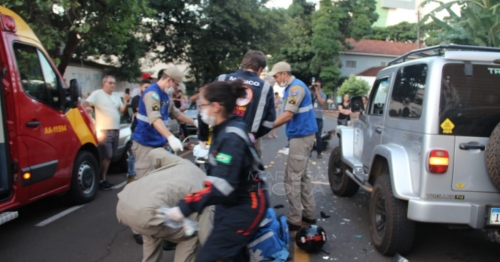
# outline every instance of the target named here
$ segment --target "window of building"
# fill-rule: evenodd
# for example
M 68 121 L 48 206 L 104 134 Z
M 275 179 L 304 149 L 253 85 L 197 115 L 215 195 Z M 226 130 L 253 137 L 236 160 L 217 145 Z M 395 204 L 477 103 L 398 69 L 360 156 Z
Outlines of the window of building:
M 394 86 L 391 97 L 389 112 L 390 117 L 406 118 L 415 119 L 419 119 L 422 113 L 424 95 L 428 68 L 426 64 L 418 64 L 405 67 L 398 70 L 394 84 Z
M 14 50 L 19 74 L 24 92 L 38 101 L 58 110 L 62 110 L 63 100 L 62 102 L 61 95 L 62 85 L 56 73 L 44 55 L 35 47 L 18 43 L 14 43 Z
M 348 60 L 346 62 L 346 67 L 349 68 L 356 68 L 356 61 Z

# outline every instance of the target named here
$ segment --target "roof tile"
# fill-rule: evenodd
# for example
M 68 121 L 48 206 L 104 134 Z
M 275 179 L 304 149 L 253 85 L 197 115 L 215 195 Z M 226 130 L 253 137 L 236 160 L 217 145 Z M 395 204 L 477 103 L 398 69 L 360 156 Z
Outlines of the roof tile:
M 375 40 L 363 39 L 358 42 L 351 38 L 346 41 L 355 48 L 345 51 L 347 53 L 351 52 L 355 53 L 378 54 L 385 55 L 400 56 L 418 48 L 418 45 L 413 43 L 393 42 L 382 41 L 380 40 Z

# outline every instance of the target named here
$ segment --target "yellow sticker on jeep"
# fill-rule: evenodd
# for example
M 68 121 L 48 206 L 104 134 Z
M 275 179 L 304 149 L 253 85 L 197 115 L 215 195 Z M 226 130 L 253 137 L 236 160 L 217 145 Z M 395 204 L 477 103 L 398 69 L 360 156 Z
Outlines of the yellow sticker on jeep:
M 452 132 L 455 126 L 452 122 L 452 121 L 447 118 L 447 119 L 442 122 L 441 125 L 440 125 L 443 130 L 443 133 L 446 134 L 452 134 Z

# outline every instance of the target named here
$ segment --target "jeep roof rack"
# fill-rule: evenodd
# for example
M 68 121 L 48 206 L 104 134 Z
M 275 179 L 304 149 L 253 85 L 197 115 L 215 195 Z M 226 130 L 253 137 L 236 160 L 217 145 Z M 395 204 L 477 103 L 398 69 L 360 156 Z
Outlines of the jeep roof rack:
M 418 58 L 434 56 L 439 56 L 443 55 L 445 50 L 453 50 L 476 51 L 500 52 L 500 48 L 486 47 L 481 46 L 461 45 L 447 44 L 443 44 L 415 50 L 409 52 L 389 62 L 388 65 L 389 66 L 403 62 L 405 62 L 408 57 L 413 56 L 418 56 Z M 432 51 L 437 51 L 433 53 Z

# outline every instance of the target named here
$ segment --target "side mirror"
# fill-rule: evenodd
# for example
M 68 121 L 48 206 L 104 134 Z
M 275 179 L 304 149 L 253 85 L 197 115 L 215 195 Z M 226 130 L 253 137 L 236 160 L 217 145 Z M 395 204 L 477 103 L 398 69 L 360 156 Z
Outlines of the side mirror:
M 69 93 L 69 97 L 68 106 L 72 108 L 74 108 L 78 107 L 79 101 L 80 96 L 81 98 L 81 88 L 77 80 L 76 79 L 72 79 L 70 80 Z
M 354 112 L 359 112 L 364 110 L 364 104 L 363 106 L 362 96 L 354 96 L 356 97 L 352 97 L 350 101 L 351 107 L 351 111 Z

